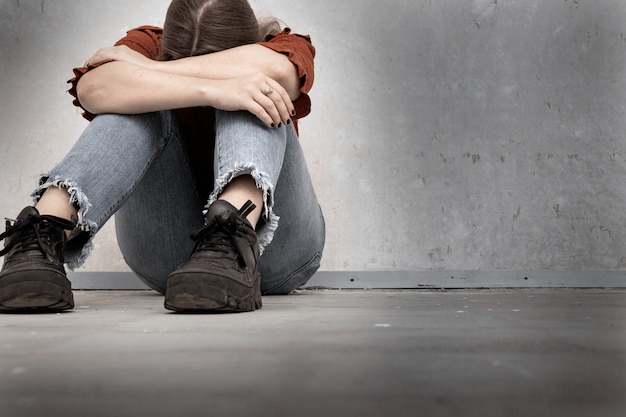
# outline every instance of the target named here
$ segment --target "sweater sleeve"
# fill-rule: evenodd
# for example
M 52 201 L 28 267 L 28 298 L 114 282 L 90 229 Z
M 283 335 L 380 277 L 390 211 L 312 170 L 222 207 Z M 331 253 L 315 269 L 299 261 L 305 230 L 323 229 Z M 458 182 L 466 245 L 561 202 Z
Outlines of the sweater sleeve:
M 285 28 L 281 33 L 268 35 L 260 44 L 277 52 L 286 55 L 295 66 L 301 82 L 300 90 L 301 94 L 294 104 L 296 111 L 296 118 L 302 118 L 309 114 L 311 110 L 311 101 L 308 93 L 312 88 L 314 80 L 314 65 L 315 49 L 309 36 L 305 35 L 292 34 L 290 28 Z
M 116 42 L 115 46 L 125 45 L 149 58 L 154 59 L 160 54 L 161 46 L 162 29 L 154 26 L 143 26 L 130 30 L 125 37 Z M 79 81 L 84 74 L 102 64 L 86 66 L 73 69 L 74 77 L 67 81 L 70 85 L 68 93 L 74 97 L 73 104 L 83 109 L 83 117 L 90 121 L 96 116 L 85 110 L 82 106 L 77 95 L 77 86 Z

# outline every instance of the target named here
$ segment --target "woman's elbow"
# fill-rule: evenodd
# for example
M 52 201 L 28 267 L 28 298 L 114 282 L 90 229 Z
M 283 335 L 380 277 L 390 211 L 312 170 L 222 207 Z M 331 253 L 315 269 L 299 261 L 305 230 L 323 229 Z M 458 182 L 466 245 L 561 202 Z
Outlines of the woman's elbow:
M 270 70 L 271 74 L 270 77 L 278 82 L 286 90 L 292 101 L 294 101 L 301 95 L 300 86 L 300 81 L 296 67 L 287 57 L 283 56 L 285 58 L 271 66 Z
M 92 83 L 86 81 L 83 76 L 83 79 L 79 80 L 76 91 L 78 100 L 81 106 L 82 107 L 89 112 L 94 114 L 98 114 L 97 104 L 99 100 L 96 98 L 98 94 L 98 88 Z
M 105 88 L 102 84 L 95 80 L 92 73 L 87 73 L 79 80 L 76 88 L 77 98 L 80 104 L 84 109 L 93 114 L 97 114 L 104 113 L 103 104 L 106 103 L 106 94 L 109 89 Z

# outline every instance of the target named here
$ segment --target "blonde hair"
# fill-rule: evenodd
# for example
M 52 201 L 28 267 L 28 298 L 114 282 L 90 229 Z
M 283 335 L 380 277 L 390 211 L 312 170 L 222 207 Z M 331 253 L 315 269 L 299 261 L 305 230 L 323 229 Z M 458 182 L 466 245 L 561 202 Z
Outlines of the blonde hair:
M 165 61 L 206 54 L 260 41 L 270 34 L 280 32 L 281 28 L 280 22 L 274 18 L 257 19 L 247 0 L 173 0 L 168 9 L 164 25 L 162 47 L 159 59 Z

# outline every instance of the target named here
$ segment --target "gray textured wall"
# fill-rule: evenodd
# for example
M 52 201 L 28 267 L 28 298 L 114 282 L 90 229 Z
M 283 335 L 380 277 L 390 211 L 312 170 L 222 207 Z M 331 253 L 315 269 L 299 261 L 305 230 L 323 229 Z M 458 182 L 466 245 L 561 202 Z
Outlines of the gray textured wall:
M 313 114 L 301 123 L 302 139 L 328 222 L 328 241 L 323 270 L 413 270 L 434 269 L 479 270 L 555 269 L 560 270 L 613 270 L 626 268 L 626 117 L 626 2 L 620 0 L 470 1 L 366 0 L 301 2 L 270 0 L 251 2 L 259 13 L 279 16 L 298 32 L 311 34 L 318 50 L 317 82 L 313 91 Z M 64 90 L 72 69 L 99 47 L 114 42 L 124 31 L 140 24 L 162 24 L 168 1 L 0 0 L 0 103 L 2 126 L 0 130 L 0 215 L 12 217 L 25 203 L 38 174 L 61 158 L 85 125 Z M 84 269 L 126 271 L 109 224 L 96 239 L 98 249 Z

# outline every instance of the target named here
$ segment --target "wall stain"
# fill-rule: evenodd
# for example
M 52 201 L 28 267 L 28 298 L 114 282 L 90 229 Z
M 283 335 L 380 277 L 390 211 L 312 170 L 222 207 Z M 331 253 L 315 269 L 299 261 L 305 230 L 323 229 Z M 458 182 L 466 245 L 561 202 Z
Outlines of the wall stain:
M 536 156 L 535 160 L 538 162 L 539 162 L 545 159 L 550 160 L 555 158 L 555 155 L 550 153 L 548 154 L 537 153 Z
M 515 222 L 519 217 L 521 213 L 521 205 L 519 205 L 517 209 L 517 211 L 513 216 L 513 222 Z
M 578 9 L 580 0 L 573 0 L 572 2 L 573 4 L 569 6 L 571 10 L 573 8 Z M 568 0 L 565 0 L 565 3 L 568 3 Z
M 473 159 L 472 160 L 473 164 L 478 164 L 476 163 L 480 162 L 481 156 L 478 154 L 472 154 L 468 152 L 464 154 L 465 157 Z
M 603 225 L 598 225 L 600 226 L 592 226 L 591 229 L 592 233 L 596 231 L 594 230 L 599 230 L 599 232 L 596 236 L 599 241 L 601 238 L 600 233 L 606 234 L 608 238 L 612 238 L 612 230 L 607 227 Z
M 445 255 L 450 255 L 453 251 L 452 249 L 448 244 L 447 247 L 440 247 L 432 248 L 428 253 L 428 257 L 434 262 L 441 262 L 445 261 Z
M 449 164 L 450 165 L 454 163 L 455 159 L 454 157 L 447 157 L 442 154 L 438 155 L 440 156 L 442 160 L 445 164 Z

